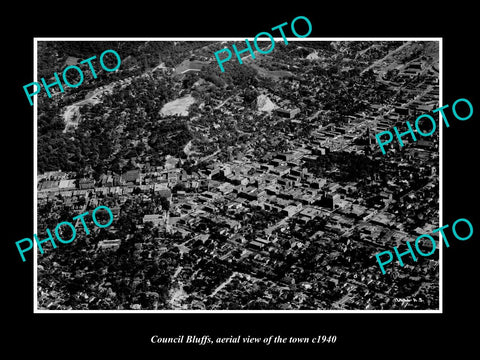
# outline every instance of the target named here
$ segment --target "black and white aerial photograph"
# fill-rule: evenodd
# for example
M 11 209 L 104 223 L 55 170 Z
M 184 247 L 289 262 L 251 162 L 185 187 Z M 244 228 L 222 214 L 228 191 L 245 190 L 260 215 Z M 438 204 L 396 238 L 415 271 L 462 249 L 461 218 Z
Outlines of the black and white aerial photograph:
M 75 222 L 76 239 L 68 244 L 43 243 L 44 254 L 36 253 L 36 310 L 137 311 L 330 311 L 439 310 L 441 292 L 439 251 L 428 257 L 403 256 L 403 267 L 395 256 L 382 273 L 375 255 L 398 246 L 399 253 L 407 250 L 405 243 L 440 227 L 439 200 L 439 127 L 430 137 L 403 135 L 403 146 L 394 138 L 383 155 L 375 135 L 384 131 L 407 131 L 406 123 L 439 107 L 441 73 L 439 39 L 312 39 L 289 39 L 288 45 L 276 38 L 274 50 L 267 54 L 256 51 L 240 53 L 241 63 L 231 47 L 246 48 L 245 41 L 199 39 L 69 40 L 37 40 L 37 76 L 51 85 L 67 66 L 81 67 L 84 78 L 74 71 L 68 73 L 70 83 L 82 83 L 77 87 L 50 87 L 51 97 L 44 90 L 37 95 L 36 134 L 36 211 L 38 238 L 47 239 L 46 229 L 54 230 L 57 224 L 101 206 L 110 208 L 114 219 L 109 227 L 97 227 L 89 215 Z M 105 71 L 98 59 L 109 48 L 118 54 L 122 61 L 115 71 Z M 227 47 L 233 55 L 221 69 L 213 53 Z M 118 60 L 111 52 L 103 57 L 105 68 L 113 69 Z M 72 231 L 63 226 L 61 237 L 71 239 Z M 84 60 L 97 56 L 91 62 L 95 75 Z M 425 134 L 432 128 L 425 122 Z M 437 250 L 441 241 L 436 233 Z
M 405 352 L 416 358 L 432 358 L 449 352 L 474 353 L 478 335 L 466 327 L 478 314 L 479 195 L 478 176 L 479 74 L 477 41 L 478 23 L 473 5 L 459 2 L 449 7 L 406 1 L 399 3 L 289 2 L 253 3 L 95 3 L 94 7 L 76 4 L 32 3 L 9 12 L 9 22 L 3 22 L 3 107 L 2 176 L 4 193 L 2 227 L 4 318 L 6 351 L 31 348 L 53 360 L 72 353 L 82 358 L 124 358 L 126 354 L 148 359 L 228 356 L 279 358 L 306 356 L 324 359 L 378 357 Z

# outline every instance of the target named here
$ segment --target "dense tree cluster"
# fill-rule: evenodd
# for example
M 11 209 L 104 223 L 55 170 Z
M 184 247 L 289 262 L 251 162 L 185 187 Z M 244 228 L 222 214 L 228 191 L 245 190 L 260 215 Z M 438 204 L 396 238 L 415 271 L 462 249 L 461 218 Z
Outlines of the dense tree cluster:
M 40 172 L 62 169 L 68 171 L 89 166 L 94 169 L 109 169 L 117 172 L 121 171 L 126 159 L 137 157 L 150 160 L 153 165 L 161 165 L 163 158 L 167 155 L 180 156 L 186 143 L 192 138 L 187 125 L 180 116 L 161 117 L 160 112 L 162 106 L 174 96 L 167 77 L 156 77 L 152 75 L 149 81 L 143 78 L 135 79 L 125 87 L 115 89 L 109 94 L 105 94 L 101 104 L 87 104 L 80 108 L 81 121 L 75 130 L 66 133 L 62 133 L 61 119 L 53 110 L 42 114 L 39 118 L 38 165 Z
M 167 67 L 173 67 L 182 62 L 187 54 L 194 50 L 205 46 L 212 43 L 197 41 L 182 41 L 178 42 L 168 41 L 149 41 L 145 42 L 139 41 L 43 41 L 38 43 L 38 72 L 40 77 L 50 77 L 54 72 L 58 72 L 63 68 L 65 61 L 68 57 L 76 57 L 80 61 L 97 55 L 97 62 L 100 54 L 109 49 L 115 50 L 120 56 L 123 64 L 125 61 L 130 68 L 138 67 L 141 72 L 156 66 L 163 61 Z
M 182 159 L 181 166 L 188 174 L 211 167 L 211 160 L 224 161 L 248 157 L 268 163 L 275 155 L 298 147 L 297 139 L 311 139 L 319 125 L 344 122 L 351 115 L 368 109 L 366 104 L 389 104 L 405 94 L 389 91 L 373 70 L 361 71 L 399 44 L 384 42 L 377 46 L 371 42 L 306 42 L 297 46 L 277 44 L 274 53 L 240 64 L 235 58 L 224 64 L 226 72 L 220 73 L 217 62 L 210 62 L 199 72 L 173 74 L 168 70 L 147 71 L 163 62 L 170 68 L 185 60 L 205 60 L 222 44 L 199 42 L 124 42 L 42 44 L 41 68 L 46 73 L 51 62 L 61 66 L 68 55 L 85 58 L 111 48 L 121 53 L 124 66 L 118 73 L 101 74 L 97 80 L 87 79 L 85 86 L 48 101 L 41 101 L 39 119 L 38 172 L 52 170 L 76 171 L 78 178 L 91 174 L 97 180 L 108 171 L 119 173 L 138 168 L 138 164 L 163 165 L 168 154 Z M 329 308 L 348 293 L 343 284 L 354 284 L 353 274 L 366 272 L 365 266 L 375 266 L 372 245 L 364 245 L 357 231 L 348 238 L 322 215 L 311 220 L 294 216 L 279 230 L 265 231 L 285 218 L 284 213 L 251 207 L 231 214 L 223 200 L 212 201 L 213 214 L 190 220 L 181 235 L 142 221 L 145 215 L 181 211 L 163 197 L 136 187 L 127 198 L 115 195 L 99 196 L 102 203 L 120 207 L 120 214 L 111 231 L 99 230 L 86 237 L 81 236 L 75 244 L 44 255 L 40 260 L 39 285 L 41 307 L 88 309 L 168 309 L 183 306 L 190 308 L 254 309 Z M 396 201 L 389 209 L 409 230 L 425 225 L 426 217 L 415 219 L 412 204 L 420 201 L 422 212 L 434 207 L 439 188 L 420 190 L 429 180 L 429 169 L 400 168 L 382 161 L 382 166 L 392 168 L 379 174 L 380 161 L 373 158 L 366 147 L 366 154 L 312 151 L 319 159 L 304 166 L 316 176 L 341 184 L 355 182 L 356 190 L 338 190 L 358 198 L 358 203 L 369 208 L 386 206 L 379 192 L 395 187 L 391 175 L 395 170 L 405 189 L 419 191 L 414 194 L 393 194 Z M 64 205 L 60 197 L 39 207 L 40 228 L 53 228 L 59 221 L 68 220 L 83 203 L 76 198 L 74 207 Z M 302 109 L 294 119 L 286 118 L 275 112 L 258 112 L 256 100 L 261 93 L 283 107 Z M 162 113 L 165 103 L 191 94 L 195 100 L 188 117 Z M 69 105 L 84 100 L 78 110 L 78 128 L 64 132 L 63 111 Z M 180 182 L 171 190 L 178 198 L 208 189 L 211 183 L 200 180 L 199 188 L 188 188 Z M 98 242 L 107 239 L 122 239 L 117 252 L 98 249 Z M 373 279 L 371 287 L 384 294 L 388 286 L 402 284 L 385 276 L 384 284 Z M 249 243 L 259 238 L 268 238 L 272 241 L 260 251 L 250 251 Z M 105 90 L 99 101 L 88 101 L 98 85 Z M 409 296 L 420 286 L 416 283 L 398 292 Z M 235 232 L 225 219 L 226 214 L 241 225 Z M 383 306 L 380 300 L 376 297 L 371 306 Z M 363 296 L 363 288 L 357 287 L 356 296 Z M 396 73 L 388 73 L 387 79 L 396 79 Z M 366 136 L 357 143 L 367 146 Z M 350 269 L 348 274 L 336 269 Z

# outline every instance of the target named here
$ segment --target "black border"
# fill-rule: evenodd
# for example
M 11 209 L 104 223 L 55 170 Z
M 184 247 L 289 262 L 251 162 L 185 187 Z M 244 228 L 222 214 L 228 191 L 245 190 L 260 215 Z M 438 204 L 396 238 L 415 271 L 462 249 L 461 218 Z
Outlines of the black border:
M 239 353 L 243 350 L 277 352 L 311 350 L 318 355 L 352 353 L 384 357 L 399 352 L 407 356 L 420 353 L 430 354 L 450 348 L 473 349 L 475 336 L 468 326 L 476 309 L 476 284 L 475 257 L 478 252 L 478 214 L 473 209 L 478 196 L 476 169 L 478 162 L 474 149 L 479 109 L 477 83 L 478 79 L 475 8 L 458 2 L 446 9 L 429 7 L 413 3 L 402 2 L 395 5 L 385 4 L 378 7 L 360 5 L 338 4 L 330 7 L 320 3 L 313 7 L 266 5 L 266 11 L 240 3 L 223 3 L 217 7 L 206 3 L 176 4 L 171 9 L 162 3 L 137 4 L 75 5 L 74 9 L 48 8 L 13 11 L 14 22 L 2 24 L 6 48 L 2 60 L 7 77 L 3 95 L 7 115 L 4 119 L 7 129 L 3 143 L 4 187 L 6 194 L 4 222 L 5 238 L 2 243 L 7 266 L 5 270 L 6 288 L 3 294 L 8 325 L 7 346 L 18 351 L 26 346 L 55 358 L 67 355 L 69 350 L 79 355 L 114 354 L 132 350 L 137 354 L 148 352 L 161 357 L 171 350 L 192 353 L 222 351 Z M 300 15 L 307 16 L 313 24 L 312 37 L 443 37 L 443 104 L 452 104 L 457 98 L 468 98 L 474 106 L 474 116 L 466 122 L 452 121 L 449 129 L 444 128 L 443 169 L 443 224 L 451 224 L 460 217 L 468 218 L 474 225 L 474 236 L 466 242 L 454 241 L 449 249 L 444 249 L 443 314 L 110 314 L 33 314 L 33 263 L 31 254 L 23 264 L 13 242 L 33 234 L 33 109 L 26 101 L 22 86 L 33 81 L 33 37 L 70 36 L 114 37 L 251 36 Z M 181 334 L 218 336 L 247 335 L 262 337 L 272 335 L 296 336 L 337 335 L 336 344 L 297 346 L 231 345 L 199 346 L 150 344 L 150 337 L 156 334 L 170 337 Z

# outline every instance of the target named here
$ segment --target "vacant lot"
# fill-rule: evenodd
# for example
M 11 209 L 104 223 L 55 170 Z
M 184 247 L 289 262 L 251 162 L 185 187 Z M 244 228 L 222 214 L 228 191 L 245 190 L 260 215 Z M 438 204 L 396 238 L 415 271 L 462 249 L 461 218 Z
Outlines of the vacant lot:
M 160 112 L 162 116 L 174 115 L 178 115 L 187 116 L 188 114 L 188 109 L 194 102 L 195 104 L 195 100 L 189 93 L 189 95 L 179 98 L 168 103 L 163 106 Z

